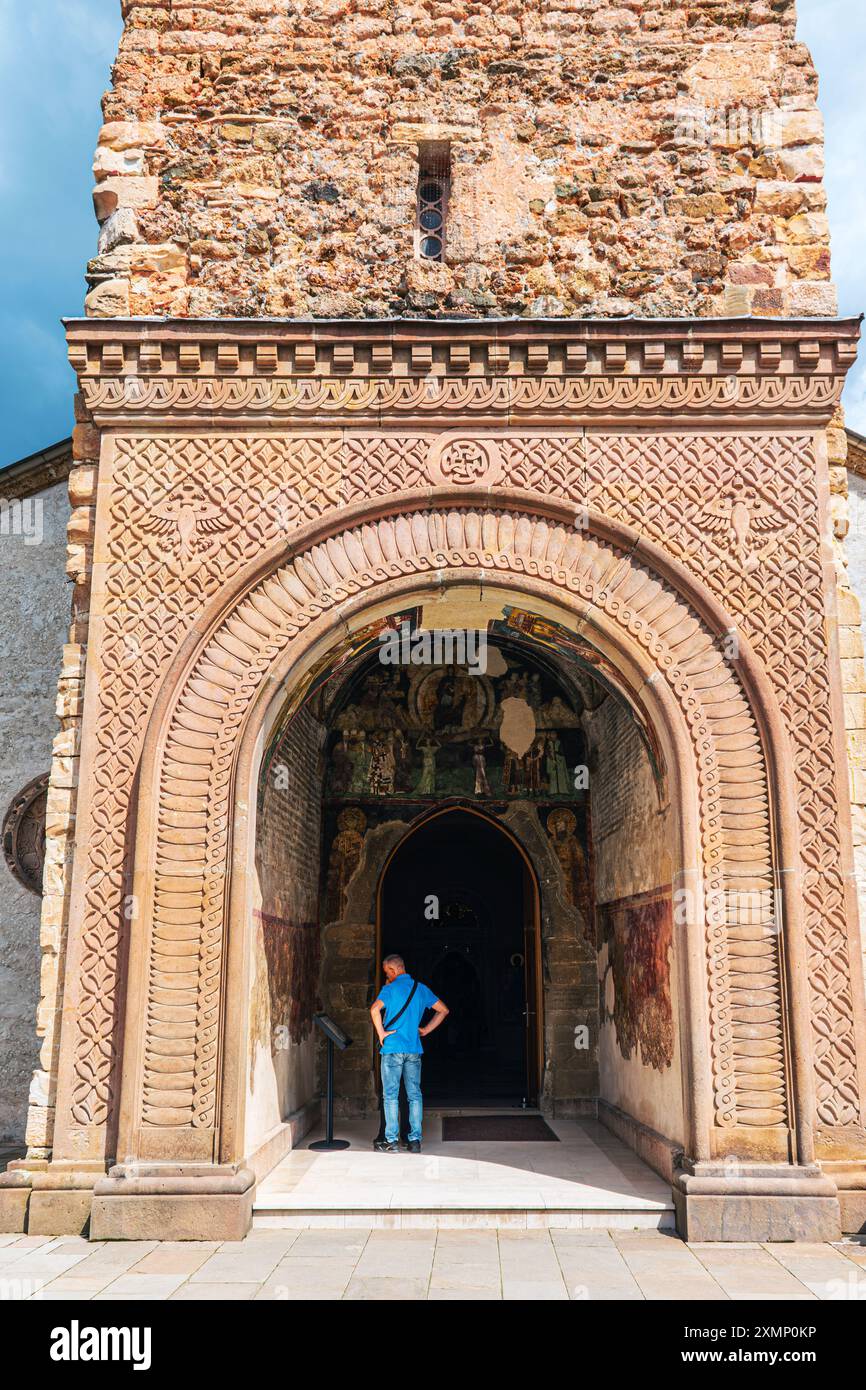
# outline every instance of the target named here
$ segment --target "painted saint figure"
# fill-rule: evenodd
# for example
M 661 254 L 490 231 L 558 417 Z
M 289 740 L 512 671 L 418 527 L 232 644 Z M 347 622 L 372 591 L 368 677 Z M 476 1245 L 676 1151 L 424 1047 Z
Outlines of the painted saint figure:
M 367 781 L 369 766 L 369 754 L 364 730 L 354 730 L 353 735 L 353 742 L 350 749 L 350 758 L 352 769 L 350 784 L 350 791 L 355 794 L 364 793 L 367 789 Z
M 371 795 L 393 795 L 396 764 L 393 742 L 393 733 L 374 735 L 371 744 L 368 784 Z
M 364 812 L 355 806 L 341 811 L 337 819 L 337 832 L 331 846 L 326 889 L 326 914 L 329 920 L 337 920 L 345 907 L 345 896 L 348 885 L 360 861 L 367 821 Z
M 503 764 L 503 787 L 505 792 L 512 794 L 518 793 L 522 790 L 523 776 L 523 760 L 515 751 L 506 745 L 504 749 Z
M 475 795 L 489 796 L 491 794 L 486 769 L 486 760 L 485 753 L 486 743 L 483 739 L 473 744 L 473 766 L 475 774 Z
M 353 768 L 350 747 L 350 731 L 343 728 L 339 741 L 335 745 L 331 754 L 331 787 L 334 795 L 344 795 L 350 788 Z
M 548 790 L 551 795 L 569 795 L 572 790 L 567 764 L 562 748 L 561 742 L 557 734 L 553 733 L 547 736 L 545 761 Z
M 395 777 L 394 784 L 396 792 L 410 792 L 412 788 L 412 775 L 413 753 L 412 745 L 402 730 L 397 729 L 394 736 Z
M 551 811 L 547 818 L 546 828 L 562 871 L 564 891 L 567 902 L 579 908 L 584 918 L 586 936 L 591 939 L 593 932 L 593 917 L 587 858 L 576 834 L 577 822 L 575 814 L 569 809 L 562 807 Z
M 537 793 L 542 790 L 542 764 L 544 752 L 544 737 L 536 738 L 524 757 L 525 779 L 525 788 L 528 793 Z
M 436 790 L 436 754 L 440 745 L 437 739 L 425 738 L 420 740 L 418 746 L 422 754 L 422 768 L 416 791 L 422 795 L 433 795 Z

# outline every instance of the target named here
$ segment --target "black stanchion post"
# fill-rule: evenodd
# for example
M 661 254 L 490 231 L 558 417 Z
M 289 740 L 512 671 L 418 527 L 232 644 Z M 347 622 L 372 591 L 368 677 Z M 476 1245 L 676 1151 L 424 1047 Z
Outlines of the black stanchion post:
M 334 1050 L 336 1046 L 343 1050 L 350 1046 L 352 1041 L 328 1015 L 318 1012 L 314 1017 L 314 1021 L 326 1038 L 328 1047 L 327 1054 L 326 1136 L 324 1140 L 314 1142 L 309 1145 L 310 1149 L 319 1151 L 340 1150 L 350 1147 L 350 1141 L 335 1140 L 333 1136 L 334 1104 Z

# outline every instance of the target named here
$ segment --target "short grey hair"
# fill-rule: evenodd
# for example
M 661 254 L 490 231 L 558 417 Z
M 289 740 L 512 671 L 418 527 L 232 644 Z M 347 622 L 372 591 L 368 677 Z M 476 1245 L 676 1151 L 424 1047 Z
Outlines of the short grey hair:
M 383 967 L 389 965 L 398 966 L 405 970 L 405 963 L 402 957 L 398 954 L 390 954 L 382 960 Z

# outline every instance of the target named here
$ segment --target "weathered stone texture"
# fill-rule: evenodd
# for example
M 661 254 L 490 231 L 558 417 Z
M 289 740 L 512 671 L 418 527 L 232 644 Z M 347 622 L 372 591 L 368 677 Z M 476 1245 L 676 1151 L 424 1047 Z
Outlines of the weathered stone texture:
M 56 732 L 55 695 L 62 645 L 68 629 L 69 591 L 62 568 L 69 508 L 65 482 L 23 502 L 25 507 L 41 504 L 41 544 L 26 544 L 22 535 L 0 533 L 0 552 L 3 580 L 3 605 L 0 620 L 0 658 L 5 679 L 0 682 L 0 818 L 18 792 L 35 777 L 48 771 L 52 758 L 52 742 Z M 39 1061 L 34 1021 L 39 994 L 40 960 L 40 898 L 19 885 L 0 858 L 0 1142 L 21 1142 L 31 1076 Z
M 654 1132 L 679 1141 L 683 1133 L 682 1094 L 682 1066 L 678 1038 L 666 1062 L 655 1067 L 636 1047 L 630 1056 L 621 1045 L 614 1021 L 618 992 L 625 982 L 618 978 L 613 941 L 604 929 L 605 904 L 633 900 L 653 892 L 669 895 L 675 877 L 671 851 L 672 821 L 663 777 L 656 778 L 636 721 L 623 704 L 609 697 L 584 723 L 590 739 L 594 858 L 601 1016 L 599 1034 L 600 1096 Z M 675 974 L 668 959 L 663 970 L 675 1009 L 678 1003 Z
M 291 317 L 436 316 L 808 315 L 834 313 L 815 73 L 806 48 L 796 42 L 794 0 L 623 0 L 496 0 L 492 4 L 387 3 L 382 0 L 212 0 L 206 4 L 126 4 L 126 24 L 96 156 L 94 203 L 102 226 L 98 254 L 89 267 L 88 313 L 97 316 L 139 315 Z M 418 149 L 425 142 L 449 142 L 452 172 L 444 266 L 415 259 L 414 236 Z
M 31 1157 L 47 1157 L 53 1141 L 60 1029 L 80 764 L 80 736 L 82 724 L 96 494 L 98 436 L 83 420 L 82 403 L 77 396 L 72 441 L 73 465 L 64 499 L 66 575 L 71 582 L 71 621 L 65 628 L 66 643 L 61 648 L 59 632 L 55 648 L 60 660 L 53 727 L 56 731 L 51 751 L 45 832 L 45 868 L 40 926 L 39 1004 L 36 1014 L 36 1032 L 40 1041 L 39 1064 L 31 1080 L 25 1137 Z M 58 532 L 58 543 L 64 536 L 62 528 Z
M 862 615 L 866 599 L 866 450 L 862 439 L 854 434 L 848 437 L 839 428 L 828 432 L 830 458 L 831 502 L 836 550 L 836 566 L 840 584 L 840 617 L 839 638 L 850 782 L 854 861 L 861 927 L 861 942 L 866 966 L 866 941 L 862 925 L 866 922 L 866 735 L 866 672 Z
M 321 792 L 323 727 L 305 707 L 289 720 L 263 779 L 261 813 L 257 822 L 256 867 L 261 908 L 255 913 L 252 990 L 250 1007 L 249 1070 L 250 1092 L 247 1121 L 247 1148 L 250 1153 L 272 1128 L 309 1102 L 315 1094 L 315 1063 L 316 1041 L 311 1018 L 318 1005 L 320 951 L 318 908 L 322 807 Z

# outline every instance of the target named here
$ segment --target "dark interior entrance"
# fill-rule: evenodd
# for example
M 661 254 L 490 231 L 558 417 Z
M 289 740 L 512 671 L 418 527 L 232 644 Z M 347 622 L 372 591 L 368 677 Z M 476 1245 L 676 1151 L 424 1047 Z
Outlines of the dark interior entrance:
M 451 1009 L 446 1022 L 425 1041 L 423 1083 L 427 1103 L 455 1106 L 520 1106 L 537 1102 L 536 911 L 530 870 L 510 836 L 485 817 L 459 808 L 432 815 L 399 846 L 385 872 L 380 898 L 381 958 L 394 951 L 404 957 L 409 974 L 426 982 Z

